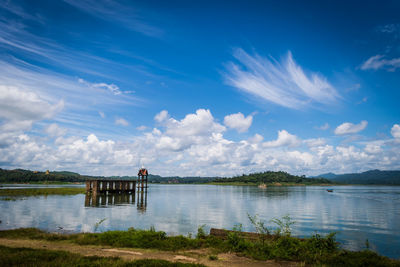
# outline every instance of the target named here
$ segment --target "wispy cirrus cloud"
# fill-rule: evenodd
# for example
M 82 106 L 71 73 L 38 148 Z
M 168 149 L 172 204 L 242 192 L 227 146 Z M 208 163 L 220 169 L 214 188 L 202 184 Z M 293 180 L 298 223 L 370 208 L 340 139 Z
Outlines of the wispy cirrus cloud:
M 103 82 L 99 83 L 92 83 L 85 80 L 79 77 L 78 82 L 87 86 L 90 87 L 104 89 L 110 92 L 115 95 L 127 94 L 134 93 L 134 91 L 124 91 L 119 88 L 120 87 L 112 83 L 108 84 Z
M 5 10 L 8 12 L 13 14 L 24 19 L 31 20 L 36 22 L 43 23 L 44 22 L 44 18 L 39 14 L 32 12 L 28 12 L 22 8 L 22 7 L 15 3 L 15 1 L 4 0 L 0 0 L 0 6 Z
M 106 0 L 102 0 L 98 1 L 94 0 L 63 0 L 67 3 L 82 11 L 87 13 L 93 16 L 113 23 L 117 23 L 121 26 L 148 36 L 153 37 L 160 38 L 164 35 L 164 31 L 157 27 L 153 26 L 146 22 L 141 10 L 131 8 L 130 6 L 121 4 L 121 2 Z
M 115 121 L 115 123 L 116 125 L 127 126 L 129 125 L 129 122 L 123 118 L 117 118 Z
M 316 129 L 325 131 L 325 130 L 329 129 L 330 125 L 327 123 L 323 124 L 324 125 L 313 127 Z
M 238 63 L 231 62 L 226 65 L 228 72 L 223 76 L 228 84 L 254 96 L 260 97 L 266 100 L 288 108 L 298 109 L 315 104 L 334 104 L 340 97 L 337 91 L 327 80 L 324 76 L 316 73 L 306 74 L 301 66 L 295 62 L 290 50 L 283 60 L 279 62 L 272 58 L 268 58 L 262 57 L 258 54 L 250 55 L 240 48 L 234 50 L 233 56 L 237 59 Z
M 398 38 L 400 35 L 400 24 L 385 24 L 387 25 L 383 25 L 376 27 L 376 31 L 379 32 L 386 34 L 388 34 L 392 35 L 396 38 Z
M 378 55 L 380 54 L 373 56 L 368 59 L 361 65 L 360 69 L 363 70 L 370 70 L 370 69 L 374 70 L 385 69 L 389 71 L 394 71 L 398 68 L 400 68 L 400 58 L 398 58 L 386 59 L 384 55 Z

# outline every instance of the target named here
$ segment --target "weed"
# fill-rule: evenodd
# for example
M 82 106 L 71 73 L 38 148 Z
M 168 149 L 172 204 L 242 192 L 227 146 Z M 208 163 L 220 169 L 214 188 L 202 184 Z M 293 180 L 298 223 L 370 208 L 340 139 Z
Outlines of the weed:
M 95 223 L 94 228 L 94 232 L 98 232 L 97 231 L 99 227 L 106 219 L 107 218 L 104 218 Z
M 204 224 L 200 226 L 199 225 L 197 232 L 196 238 L 199 239 L 205 239 L 207 235 L 204 229 L 206 225 Z
M 209 260 L 215 261 L 213 260 L 218 260 L 218 256 L 216 255 L 209 255 L 208 259 L 209 257 Z
M 265 226 L 265 222 L 260 220 L 258 220 L 258 216 L 257 214 L 252 217 L 248 212 L 247 215 L 251 223 L 255 228 L 258 234 L 259 232 L 260 236 L 263 246 L 264 246 L 267 236 L 271 234 L 270 233 L 269 229 Z
M 274 218 L 270 221 L 272 222 L 276 224 L 277 224 L 278 228 L 275 230 L 275 234 L 277 235 L 281 235 L 282 233 L 285 235 L 290 236 L 291 234 L 291 227 L 294 223 L 295 225 L 295 221 L 292 221 L 289 215 L 286 215 L 281 218 L 283 219 Z

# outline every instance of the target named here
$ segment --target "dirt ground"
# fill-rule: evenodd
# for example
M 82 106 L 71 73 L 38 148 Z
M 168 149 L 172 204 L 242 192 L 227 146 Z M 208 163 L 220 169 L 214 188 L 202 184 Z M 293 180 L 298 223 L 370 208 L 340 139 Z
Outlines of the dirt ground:
M 301 266 L 297 263 L 293 262 L 259 261 L 253 260 L 230 253 L 222 253 L 217 255 L 219 259 L 215 260 L 210 260 L 208 256 L 212 253 L 207 249 L 202 249 L 178 252 L 162 251 L 147 249 L 115 248 L 104 246 L 93 246 L 87 245 L 83 246 L 67 242 L 55 242 L 39 240 L 19 239 L 12 239 L 0 238 L 0 245 L 11 247 L 15 247 L 66 251 L 87 256 L 119 257 L 125 260 L 148 259 L 160 259 L 175 262 L 177 261 L 187 263 L 200 263 L 209 266 L 227 266 L 231 267 L 242 266 L 268 266 L 272 267 L 281 266 Z

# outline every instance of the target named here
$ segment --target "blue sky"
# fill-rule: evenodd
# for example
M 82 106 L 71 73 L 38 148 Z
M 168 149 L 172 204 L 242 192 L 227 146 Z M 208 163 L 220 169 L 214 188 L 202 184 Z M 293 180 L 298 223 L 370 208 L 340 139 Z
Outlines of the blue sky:
M 366 1 L 362 5 L 357 1 L 278 1 L 233 1 L 228 4 L 224 1 L 94 1 L 90 0 L 40 1 L 0 1 L 0 167 L 45 170 L 67 170 L 96 175 L 132 175 L 143 164 L 153 173 L 164 175 L 202 175 L 231 175 L 268 170 L 281 170 L 296 174 L 313 175 L 326 172 L 344 173 L 376 169 L 400 169 L 400 110 L 398 106 L 400 95 L 400 5 L 398 1 Z

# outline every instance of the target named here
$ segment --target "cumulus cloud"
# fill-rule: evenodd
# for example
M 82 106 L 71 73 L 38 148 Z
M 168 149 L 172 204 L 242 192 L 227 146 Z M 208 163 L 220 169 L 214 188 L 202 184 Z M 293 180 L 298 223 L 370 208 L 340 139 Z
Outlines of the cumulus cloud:
M 252 124 L 253 116 L 249 115 L 246 117 L 241 113 L 239 111 L 239 113 L 227 115 L 224 119 L 224 124 L 228 127 L 236 130 L 241 133 L 247 131 L 251 125 Z
M 285 59 L 280 62 L 273 59 L 264 58 L 256 54 L 251 56 L 242 49 L 236 49 L 233 54 L 239 63 L 230 62 L 227 66 L 228 73 L 225 75 L 226 83 L 254 96 L 258 97 L 282 106 L 295 109 L 299 109 L 314 103 L 327 105 L 335 103 L 340 97 L 335 88 L 322 75 L 315 73 L 306 74 L 301 66 L 296 63 L 289 51 Z
M 364 120 L 359 123 L 360 124 L 355 124 L 347 122 L 344 123 L 340 125 L 335 129 L 334 133 L 337 135 L 341 135 L 354 134 L 359 132 L 363 130 L 367 127 L 368 123 L 368 122 Z
M 164 110 L 163 110 L 154 117 L 155 121 L 160 122 L 160 123 L 164 121 L 169 118 L 169 116 L 168 111 Z
M 142 164 L 149 168 L 151 173 L 167 176 L 177 174 L 182 175 L 221 176 L 269 170 L 311 175 L 329 172 L 341 173 L 346 172 L 363 171 L 374 168 L 387 169 L 400 169 L 400 143 L 387 140 L 369 142 L 363 147 L 354 144 L 335 146 L 331 144 L 329 139 L 316 138 L 303 140 L 285 130 L 279 130 L 277 140 L 265 141 L 261 133 L 246 139 L 234 141 L 224 137 L 225 127 L 216 120 L 209 110 L 200 109 L 181 118 L 175 118 L 166 111 L 155 129 L 145 130 L 140 134 L 124 141 L 102 138 L 93 133 L 84 137 L 63 135 L 59 130 L 57 125 L 49 125 L 46 129 L 57 137 L 50 140 L 30 133 L 14 134 L 10 137 L 12 141 L 8 146 L 0 146 L 0 161 L 5 168 L 51 169 L 76 171 L 84 174 L 101 175 L 132 175 Z M 398 137 L 399 127 L 396 123 L 392 129 L 393 136 Z
M 370 143 L 366 145 L 364 150 L 368 153 L 373 154 L 379 153 L 383 151 L 380 145 L 378 144 Z
M 322 138 L 314 138 L 312 139 L 308 139 L 303 141 L 307 146 L 312 147 L 322 146 L 326 144 L 326 140 Z
M 56 104 L 52 104 L 42 99 L 39 95 L 34 92 L 17 88 L 18 87 L 0 85 L 0 111 L 1 109 L 0 118 L 12 121 L 18 120 L 21 121 L 36 121 L 52 117 L 52 116 L 63 108 L 64 104 L 62 100 Z
M 117 118 L 115 121 L 115 123 L 116 125 L 127 126 L 129 125 L 129 122 L 126 120 L 122 118 Z
M 394 124 L 392 128 L 391 129 L 391 133 L 394 138 L 399 139 L 400 139 L 400 125 L 398 124 Z
M 0 85 L 0 145 L 7 146 L 13 143 L 16 137 L 31 129 L 34 123 L 43 120 L 52 118 L 58 112 L 63 109 L 64 103 L 62 100 L 54 104 L 40 97 L 37 93 L 24 89 L 12 86 Z
M 202 109 L 198 109 L 195 114 L 188 114 L 181 121 L 170 117 L 167 111 L 162 111 L 155 116 L 155 120 L 163 125 L 165 129 L 164 133 L 158 141 L 157 146 L 164 149 L 168 148 L 175 151 L 184 149 L 196 144 L 207 142 L 215 136 L 212 135 L 217 135 L 225 131 L 226 129 L 222 124 L 217 123 L 209 110 Z
M 369 69 L 375 70 L 382 69 L 386 69 L 390 71 L 394 71 L 398 68 L 400 67 L 400 58 L 385 59 L 385 55 L 378 55 L 380 54 L 373 56 L 368 59 L 362 64 L 360 68 L 363 70 L 371 70 Z
M 276 140 L 272 141 L 264 142 L 263 145 L 265 147 L 276 147 L 287 146 L 291 147 L 296 146 L 300 143 L 300 141 L 298 137 L 289 133 L 285 130 L 280 130 L 282 131 L 278 131 L 278 137 Z
M 65 135 L 66 131 L 67 130 L 63 128 L 56 124 L 57 123 L 52 123 L 46 127 L 45 131 L 49 136 L 53 137 L 57 137 Z
M 260 143 L 264 139 L 262 135 L 258 134 L 255 134 L 255 135 L 247 140 L 251 143 Z

